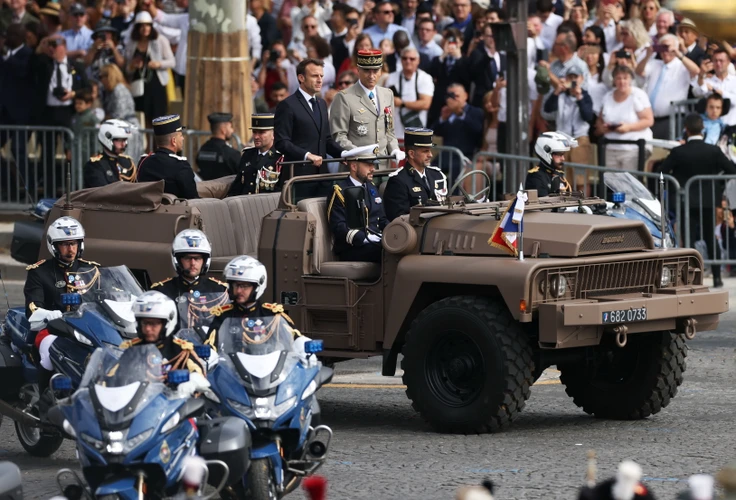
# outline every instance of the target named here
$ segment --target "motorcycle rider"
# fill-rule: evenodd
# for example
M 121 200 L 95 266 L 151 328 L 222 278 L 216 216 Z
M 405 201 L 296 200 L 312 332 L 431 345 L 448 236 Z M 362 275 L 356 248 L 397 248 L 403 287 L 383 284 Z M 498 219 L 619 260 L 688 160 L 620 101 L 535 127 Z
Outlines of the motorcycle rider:
M 215 278 L 206 276 L 211 262 L 211 245 L 207 237 L 202 231 L 195 229 L 187 229 L 180 232 L 174 239 L 172 246 L 172 263 L 178 275 L 150 285 L 152 289 L 162 293 L 176 302 L 181 302 L 190 298 L 199 299 L 201 295 L 220 295 L 224 298 L 227 291 L 227 284 L 220 281 Z
M 193 373 L 204 375 L 206 371 L 206 363 L 197 356 L 192 343 L 178 338 L 174 335 L 178 325 L 177 308 L 173 300 L 162 293 L 157 291 L 148 291 L 139 296 L 133 304 L 132 309 L 137 322 L 138 337 L 124 342 L 120 344 L 120 349 L 126 349 L 138 345 L 155 344 L 166 364 L 171 366 L 171 369 L 186 369 Z
M 26 308 L 26 315 L 30 322 L 32 330 L 42 330 L 49 321 L 63 317 L 61 313 L 71 311 L 71 306 L 62 305 L 62 294 L 81 292 L 94 283 L 99 277 L 98 263 L 82 259 L 85 233 L 83 226 L 74 218 L 66 216 L 58 219 L 49 226 L 46 238 L 47 247 L 53 259 L 44 259 L 26 268 L 28 272 L 24 289 Z M 49 356 L 49 350 L 56 337 L 45 330 L 35 336 L 35 346 L 39 352 L 40 363 L 39 376 L 39 388 L 43 394 L 53 373 L 53 368 Z
M 103 149 L 101 153 L 90 158 L 83 168 L 84 188 L 104 186 L 119 181 L 131 182 L 135 180 L 137 167 L 132 158 L 124 154 L 132 132 L 130 123 L 116 119 L 112 119 L 101 123 L 98 135 L 98 142 L 102 145 Z
M 577 146 L 577 141 L 566 134 L 559 132 L 545 132 L 540 135 L 535 144 L 535 153 L 540 159 L 539 165 L 529 169 L 524 188 L 527 190 L 536 189 L 540 198 L 552 194 L 567 193 L 571 192 L 571 186 L 565 178 L 564 165 L 564 153 Z

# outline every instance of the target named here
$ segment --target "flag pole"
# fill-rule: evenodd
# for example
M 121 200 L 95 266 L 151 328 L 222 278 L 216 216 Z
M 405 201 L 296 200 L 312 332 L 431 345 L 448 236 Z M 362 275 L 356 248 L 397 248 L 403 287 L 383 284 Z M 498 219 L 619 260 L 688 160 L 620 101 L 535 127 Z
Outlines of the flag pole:
M 666 242 L 667 232 L 666 214 L 665 205 L 665 184 L 662 171 L 660 172 L 659 185 L 660 207 L 660 220 L 661 242 L 661 248 L 663 249 L 667 248 L 667 240 Z
M 519 231 L 518 236 L 519 240 L 518 259 L 520 261 L 524 261 L 523 246 L 524 241 L 523 240 L 523 218 L 519 223 Z M 517 193 L 517 198 L 516 203 L 524 203 L 523 199 L 520 199 Z M 520 183 L 519 193 L 523 192 L 523 184 Z

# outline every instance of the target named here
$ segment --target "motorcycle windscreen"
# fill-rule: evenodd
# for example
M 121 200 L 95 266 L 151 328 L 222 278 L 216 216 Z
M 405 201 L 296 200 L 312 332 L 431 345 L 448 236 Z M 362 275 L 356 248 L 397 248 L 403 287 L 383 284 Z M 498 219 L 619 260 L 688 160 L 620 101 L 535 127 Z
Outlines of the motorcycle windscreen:
M 217 293 L 202 293 L 198 291 L 181 295 L 177 300 L 177 306 L 179 318 L 179 329 L 191 329 L 209 327 L 214 319 L 213 308 L 225 305 L 229 302 L 229 297 L 227 292 Z
M 294 352 L 293 329 L 283 317 L 278 315 L 270 317 L 227 318 L 218 331 L 219 344 L 218 348 L 222 358 L 226 358 L 228 363 L 240 376 L 245 386 L 259 392 L 274 388 L 282 382 L 298 361 L 298 355 Z
M 158 349 L 152 344 L 132 346 L 122 351 L 109 348 L 97 349 L 90 359 L 80 387 L 89 389 L 89 397 L 96 411 L 102 428 L 119 428 L 132 420 L 152 402 L 159 394 L 170 392 L 165 383 L 167 366 Z

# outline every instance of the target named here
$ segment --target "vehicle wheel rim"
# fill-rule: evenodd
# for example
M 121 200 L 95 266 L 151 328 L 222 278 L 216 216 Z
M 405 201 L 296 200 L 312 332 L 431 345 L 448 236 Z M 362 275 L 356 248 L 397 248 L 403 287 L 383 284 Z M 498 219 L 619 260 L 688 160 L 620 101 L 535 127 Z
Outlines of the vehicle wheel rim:
M 484 382 L 485 366 L 484 360 L 479 347 L 468 335 L 458 331 L 447 331 L 442 336 L 430 349 L 425 361 L 425 368 L 426 378 L 430 389 L 433 393 L 444 405 L 457 408 L 464 407 L 472 403 L 482 391 Z
M 40 442 L 41 438 L 41 433 L 40 428 L 30 426 L 25 424 L 19 423 L 18 426 L 19 436 L 27 445 L 31 446 L 35 446 Z M 28 412 L 37 417 L 37 411 L 32 411 Z

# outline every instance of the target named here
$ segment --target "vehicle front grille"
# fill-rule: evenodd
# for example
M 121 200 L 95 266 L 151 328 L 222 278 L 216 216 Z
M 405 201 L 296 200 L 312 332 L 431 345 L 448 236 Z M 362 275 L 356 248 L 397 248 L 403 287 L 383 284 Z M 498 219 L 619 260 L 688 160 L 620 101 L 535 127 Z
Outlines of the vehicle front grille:
M 654 289 L 662 261 L 655 259 L 599 264 L 583 266 L 579 267 L 578 280 L 579 284 L 577 297 L 584 299 L 591 295 L 642 292 L 650 292 Z
M 632 251 L 646 249 L 651 247 L 643 233 L 647 229 L 637 228 L 629 228 L 627 229 L 608 229 L 595 231 L 582 242 L 579 249 L 579 255 L 589 255 L 605 253 L 627 251 Z

